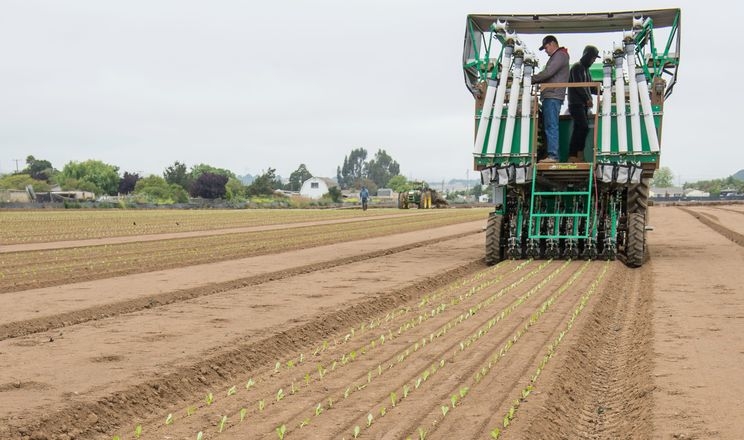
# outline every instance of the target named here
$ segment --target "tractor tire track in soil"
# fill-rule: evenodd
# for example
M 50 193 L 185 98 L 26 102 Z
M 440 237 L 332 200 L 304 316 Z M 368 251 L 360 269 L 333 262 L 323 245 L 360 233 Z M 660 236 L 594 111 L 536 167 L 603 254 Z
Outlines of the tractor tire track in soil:
M 237 289 L 261 284 L 286 278 L 373 259 L 475 234 L 481 231 L 471 231 L 385 249 L 333 260 L 250 276 L 224 282 L 169 292 L 160 293 L 123 301 L 106 304 L 54 315 L 20 321 L 11 322 L 0 325 L 0 341 L 8 339 L 51 330 L 153 308 Z
M 744 246 L 744 234 L 739 233 L 717 222 L 717 219 L 713 220 L 709 217 L 714 217 L 709 214 L 701 213 L 689 208 L 678 208 L 681 210 L 693 216 L 702 223 L 740 246 Z

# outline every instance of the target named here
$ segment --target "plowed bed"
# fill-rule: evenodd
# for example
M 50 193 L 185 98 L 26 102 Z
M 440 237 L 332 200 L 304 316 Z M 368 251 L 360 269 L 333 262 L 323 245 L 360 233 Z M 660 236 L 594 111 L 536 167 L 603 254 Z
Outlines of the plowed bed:
M 629 269 L 615 261 L 504 261 L 491 268 L 482 263 L 486 210 L 382 211 L 298 214 L 214 212 L 211 223 L 202 212 L 102 214 L 96 227 L 78 213 L 67 219 L 63 213 L 25 213 L 27 222 L 4 216 L 0 261 L 0 438 L 5 439 L 309 439 L 479 439 L 741 438 L 744 424 L 738 415 L 741 408 L 744 313 L 742 292 L 744 257 L 741 210 L 724 207 L 653 207 L 651 212 L 650 259 L 641 269 Z M 139 236 L 128 226 L 150 224 Z

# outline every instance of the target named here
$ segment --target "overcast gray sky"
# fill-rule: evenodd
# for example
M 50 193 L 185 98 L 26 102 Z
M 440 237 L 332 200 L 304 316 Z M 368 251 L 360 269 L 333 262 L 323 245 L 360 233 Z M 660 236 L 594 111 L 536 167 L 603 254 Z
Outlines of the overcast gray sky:
M 679 182 L 724 177 L 744 168 L 744 152 L 739 105 L 741 89 L 724 80 L 741 81 L 742 4 L 710 1 L 625 1 L 519 2 L 520 7 L 492 1 L 372 0 L 260 1 L 126 0 L 2 0 L 0 11 L 0 173 L 15 171 L 17 158 L 21 169 L 27 155 L 49 160 L 59 170 L 68 162 L 96 159 L 118 166 L 123 171 L 157 174 L 177 160 L 190 165 L 205 163 L 243 174 L 256 174 L 270 166 L 286 177 L 303 162 L 317 176 L 335 177 L 336 169 L 352 148 L 365 147 L 371 156 L 381 147 L 400 163 L 404 176 L 435 181 L 476 176 L 472 171 L 473 101 L 463 82 L 460 60 L 467 13 L 593 12 L 682 7 L 682 49 L 678 83 L 664 110 L 661 165 L 670 167 Z M 565 41 L 574 62 L 587 41 Z M 541 35 L 525 38 L 532 48 L 539 46 Z

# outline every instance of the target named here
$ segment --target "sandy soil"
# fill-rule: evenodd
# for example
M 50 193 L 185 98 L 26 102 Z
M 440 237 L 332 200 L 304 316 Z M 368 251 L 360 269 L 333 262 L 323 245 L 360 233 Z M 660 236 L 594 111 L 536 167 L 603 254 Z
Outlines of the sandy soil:
M 354 438 L 418 438 L 425 431 L 427 439 L 474 438 L 579 438 L 739 439 L 744 434 L 742 364 L 744 353 L 743 245 L 737 244 L 743 217 L 737 212 L 701 207 L 653 207 L 651 217 L 655 230 L 648 236 L 651 259 L 641 269 L 628 269 L 619 262 L 506 261 L 489 268 L 482 263 L 484 221 L 222 262 L 39 289 L 0 294 L 0 439 L 88 439 L 135 438 L 135 428 L 141 425 L 143 439 L 212 438 L 278 438 L 283 428 L 285 438 Z

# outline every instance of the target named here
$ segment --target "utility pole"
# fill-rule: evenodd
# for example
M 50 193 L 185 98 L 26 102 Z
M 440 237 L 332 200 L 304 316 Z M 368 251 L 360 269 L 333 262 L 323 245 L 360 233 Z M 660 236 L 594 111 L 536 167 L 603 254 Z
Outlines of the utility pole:
M 15 161 L 16 165 L 16 173 L 20 172 L 19 171 L 18 162 L 19 164 L 20 159 L 12 159 Z

